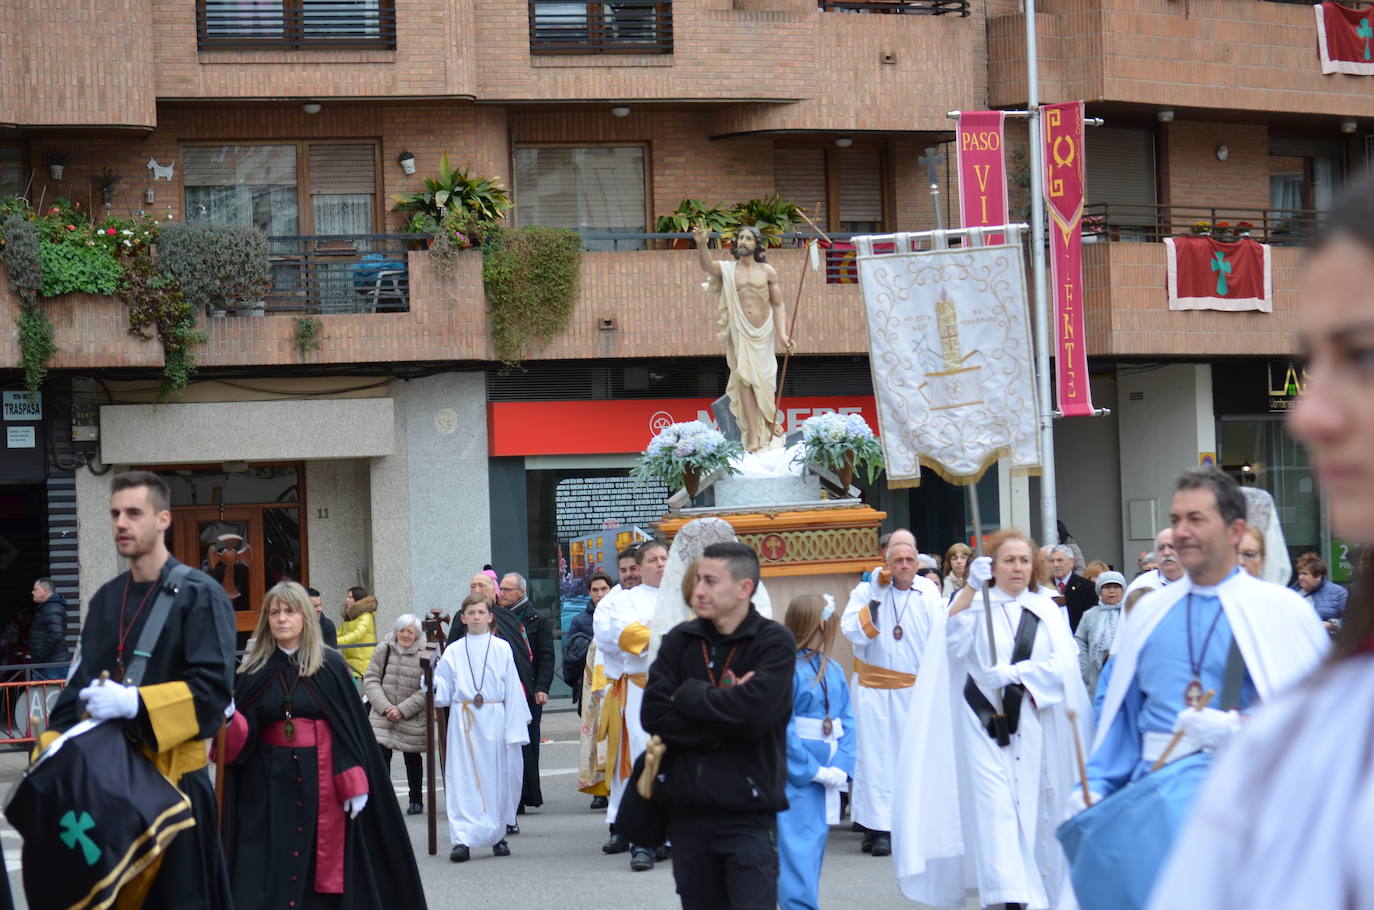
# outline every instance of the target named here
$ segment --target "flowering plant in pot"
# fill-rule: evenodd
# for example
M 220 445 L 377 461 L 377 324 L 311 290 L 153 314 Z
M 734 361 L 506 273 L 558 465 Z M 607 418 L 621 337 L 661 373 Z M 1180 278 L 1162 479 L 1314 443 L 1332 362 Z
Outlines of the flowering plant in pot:
M 821 413 L 807 419 L 802 426 L 803 434 L 801 458 L 806 464 L 836 472 L 845 488 L 850 485 L 855 467 L 864 467 L 870 485 L 884 466 L 882 449 L 875 435 L 860 414 Z
M 721 469 L 728 475 L 739 471 L 731 462 L 745 453 L 739 441 L 727 440 L 723 434 L 698 420 L 672 424 L 660 431 L 650 442 L 642 454 L 639 463 L 630 473 L 638 481 L 659 481 L 674 489 L 685 487 L 689 495 L 695 497 L 701 477 Z

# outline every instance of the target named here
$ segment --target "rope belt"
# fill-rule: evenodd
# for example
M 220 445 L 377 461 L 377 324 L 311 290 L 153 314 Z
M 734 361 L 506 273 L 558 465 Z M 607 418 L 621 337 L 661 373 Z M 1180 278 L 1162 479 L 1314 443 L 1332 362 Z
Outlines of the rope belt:
M 473 701 L 461 701 L 463 721 L 463 730 L 472 765 L 474 780 L 481 798 L 484 812 L 488 811 L 487 805 L 482 787 L 475 748 L 470 732 L 475 724 L 475 714 L 473 710 Z M 481 706 L 504 704 L 501 700 L 484 700 Z
M 628 696 L 628 684 L 633 683 L 642 690 L 647 685 L 647 673 L 623 674 L 618 678 L 608 682 L 598 718 L 597 742 L 607 741 L 608 762 L 613 761 L 618 779 L 627 781 L 633 770 L 633 757 L 629 755 L 628 733 L 625 712 Z

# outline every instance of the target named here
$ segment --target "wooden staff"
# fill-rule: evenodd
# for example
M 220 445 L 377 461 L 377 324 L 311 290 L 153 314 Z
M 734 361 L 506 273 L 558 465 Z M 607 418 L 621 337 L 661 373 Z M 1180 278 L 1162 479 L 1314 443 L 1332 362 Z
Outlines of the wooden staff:
M 436 792 L 437 786 L 435 736 L 436 726 L 440 731 L 440 737 L 445 736 L 442 713 L 436 711 L 434 700 L 435 665 L 442 654 L 446 638 L 442 624 L 450 618 L 436 608 L 431 610 L 423 625 L 426 633 L 427 646 L 421 658 L 422 678 L 426 693 L 425 704 L 426 732 L 425 736 L 426 752 L 427 796 L 427 847 L 429 856 L 437 855 L 437 807 Z M 439 747 L 439 758 L 442 763 L 444 743 L 441 737 Z
M 1066 714 L 1071 725 L 1080 779 L 1085 805 L 1089 806 L 1093 805 L 1088 780 L 1084 751 L 1078 724 L 1078 716 L 1076 711 L 1069 709 Z
M 1165 750 L 1151 767 L 1150 772 L 1158 770 L 1167 762 L 1169 756 L 1183 738 L 1184 732 L 1180 730 L 1174 734 Z M 1208 690 L 1201 697 L 1195 707 L 1200 710 L 1208 705 L 1215 694 L 1215 690 Z
M 808 262 L 804 261 L 802 275 L 799 281 L 793 311 L 788 330 L 789 346 L 785 352 L 783 364 L 778 383 L 773 418 L 770 424 L 770 436 L 777 435 L 777 428 L 780 411 L 777 405 L 781 400 L 791 356 L 795 345 L 795 327 L 797 323 L 799 308 L 806 277 L 809 271 Z M 815 225 L 811 218 L 806 215 L 805 211 L 799 208 L 797 212 L 816 233 L 828 243 L 832 242 L 828 236 Z M 811 239 L 807 239 L 805 248 L 809 256 Z

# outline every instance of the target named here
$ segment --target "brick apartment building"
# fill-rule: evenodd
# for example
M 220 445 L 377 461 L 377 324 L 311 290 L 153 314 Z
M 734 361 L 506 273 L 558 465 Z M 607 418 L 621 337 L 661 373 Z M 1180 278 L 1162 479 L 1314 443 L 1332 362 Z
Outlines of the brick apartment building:
M 17 0 L 0 19 L 0 194 L 101 203 L 92 179 L 108 170 L 120 176 L 109 211 L 261 226 L 282 256 L 274 268 L 312 276 L 254 312 L 207 319 L 198 379 L 173 403 L 153 404 L 161 347 L 132 338 L 119 300 L 79 294 L 47 301 L 58 349 L 33 445 L 3 449 L 0 530 L 22 553 L 5 575 L 0 614 L 11 614 L 36 574 L 51 573 L 81 601 L 117 569 L 106 531 L 108 477 L 81 466 L 152 466 L 176 478 L 176 553 L 199 562 L 205 542 L 226 527 L 249 540 L 252 596 L 282 572 L 310 580 L 332 603 L 357 582 L 377 591 L 385 614 L 453 604 L 467 574 L 483 562 L 528 569 L 546 606 L 557 596 L 557 542 L 586 530 L 558 527 L 558 481 L 624 474 L 639 443 L 597 441 L 613 423 L 679 419 L 722 392 L 724 367 L 693 255 L 642 235 L 686 196 L 729 203 L 776 193 L 814 207 L 830 232 L 921 230 L 934 225 L 921 151 L 952 139 L 948 110 L 1025 105 L 1023 19 L 1013 0 L 692 0 L 569 3 L 564 0 L 115 0 Z M 1358 77 L 1320 75 L 1310 7 L 1254 0 L 1046 0 L 1039 14 L 1042 101 L 1083 99 L 1107 125 L 1089 132 L 1089 211 L 1103 216 L 1101 241 L 1086 247 L 1087 319 L 1096 401 L 1114 416 L 1058 424 L 1059 513 L 1094 556 L 1127 563 L 1164 516 L 1170 475 L 1208 451 L 1276 493 L 1291 539 L 1317 546 L 1328 538 L 1303 460 L 1270 414 L 1272 381 L 1293 352 L 1301 244 L 1340 183 L 1370 161 L 1374 95 Z M 402 229 L 393 196 L 419 187 L 446 151 L 455 164 L 503 181 L 515 201 L 511 222 L 576 228 L 589 233 L 574 323 L 520 373 L 499 375 L 488 331 L 480 252 L 467 252 L 451 273 L 384 237 Z M 1201 217 L 1256 222 L 1274 247 L 1274 313 L 1169 312 L 1165 301 L 1163 237 Z M 798 356 L 785 393 L 802 407 L 863 406 L 870 391 L 859 290 L 830 276 L 807 284 Z M 963 535 L 961 494 L 935 481 L 915 491 L 873 493 L 895 522 L 912 523 L 932 550 Z M 1034 527 L 1035 480 L 989 479 L 984 516 Z M 0 281 L 0 384 L 19 389 L 16 301 Z M 359 289 L 347 270 L 369 248 L 403 259 L 399 280 Z M 295 317 L 319 312 L 324 343 L 303 356 L 294 345 Z M 789 247 L 773 252 L 790 306 L 804 254 Z M 553 439 L 544 422 L 574 412 L 586 430 Z M 947 164 L 942 199 L 950 222 L 955 197 Z M 67 156 L 60 180 L 47 171 L 50 154 Z

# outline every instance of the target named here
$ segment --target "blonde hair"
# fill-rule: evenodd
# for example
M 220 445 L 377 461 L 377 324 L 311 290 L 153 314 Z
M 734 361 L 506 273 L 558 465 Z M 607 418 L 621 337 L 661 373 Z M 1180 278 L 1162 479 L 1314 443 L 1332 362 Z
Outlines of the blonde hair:
M 956 542 L 947 549 L 944 559 L 944 565 L 950 575 L 962 579 L 967 577 L 968 562 L 973 559 L 973 550 L 967 545 L 961 542 Z M 957 554 L 967 557 L 962 573 L 956 573 L 953 568 L 953 559 Z
M 833 643 L 838 625 L 834 616 L 822 626 L 822 615 L 826 605 L 825 599 L 816 593 L 797 596 L 789 603 L 784 618 L 784 624 L 793 635 L 799 648 L 804 648 L 819 632 L 821 637 L 820 646 L 814 651 L 822 657 L 816 680 L 823 678 L 828 660 L 828 653 Z
M 1083 575 L 1083 577 L 1090 581 L 1095 581 L 1097 576 L 1103 572 L 1110 571 L 1111 569 L 1110 565 L 1103 561 L 1095 560 L 1086 565 Z
M 1262 558 L 1266 557 L 1264 535 L 1262 531 L 1256 526 L 1247 524 L 1244 532 L 1242 538 L 1249 537 L 1253 539 L 1261 557 Z
M 251 673 L 264 667 L 278 646 L 271 633 L 269 619 L 272 602 L 280 603 L 303 617 L 302 633 L 296 655 L 300 676 L 311 676 L 324 665 L 324 652 L 318 619 L 306 589 L 294 581 L 282 581 L 266 592 L 253 636 L 252 648 L 239 668 L 238 673 Z
M 695 613 L 693 606 L 693 598 L 697 572 L 698 560 L 694 559 L 686 568 L 680 588 L 683 599 L 690 612 Z

